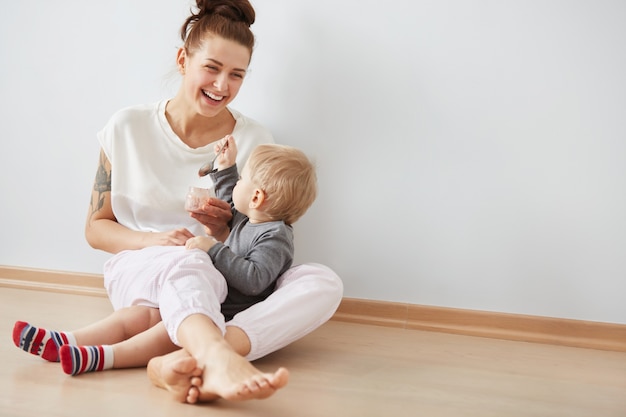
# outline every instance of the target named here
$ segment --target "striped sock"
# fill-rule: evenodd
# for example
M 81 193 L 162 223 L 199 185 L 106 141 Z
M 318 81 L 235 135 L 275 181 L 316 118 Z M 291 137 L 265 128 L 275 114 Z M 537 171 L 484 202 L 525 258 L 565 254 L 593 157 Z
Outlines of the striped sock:
M 101 371 L 113 368 L 113 347 L 110 345 L 88 346 L 80 346 L 62 345 L 59 350 L 59 355 L 62 368 L 65 373 L 69 375 L 78 375 L 86 372 Z
M 13 339 L 14 343 L 18 348 L 35 355 L 40 356 L 44 359 L 53 362 L 59 362 L 58 350 L 61 345 L 70 344 L 75 344 L 75 338 L 70 332 L 63 332 L 51 331 L 36 327 L 22 321 L 17 321 L 14 326 L 13 333 Z

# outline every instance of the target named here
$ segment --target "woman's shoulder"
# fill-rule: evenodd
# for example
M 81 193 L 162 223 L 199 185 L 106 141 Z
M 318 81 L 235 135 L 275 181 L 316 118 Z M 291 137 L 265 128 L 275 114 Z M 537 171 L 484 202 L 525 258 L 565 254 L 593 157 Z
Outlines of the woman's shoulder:
M 158 102 L 135 105 L 125 107 L 118 110 L 111 116 L 110 123 L 116 124 L 119 123 L 126 123 L 153 117 L 157 114 L 159 108 L 162 102 Z
M 113 148 L 115 143 L 139 143 L 143 139 L 149 138 L 153 136 L 159 127 L 158 114 L 161 102 L 155 103 L 136 105 L 123 108 L 117 111 L 111 116 L 106 124 L 98 133 L 98 139 L 100 143 L 105 149 L 105 151 Z

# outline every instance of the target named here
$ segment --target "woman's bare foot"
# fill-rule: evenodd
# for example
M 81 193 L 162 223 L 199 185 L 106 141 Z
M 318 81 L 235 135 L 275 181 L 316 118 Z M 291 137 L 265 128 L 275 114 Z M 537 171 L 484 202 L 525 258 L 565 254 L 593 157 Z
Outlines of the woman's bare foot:
M 278 390 L 287 385 L 289 377 L 288 369 L 281 368 L 272 373 L 265 373 L 260 371 L 244 358 L 235 352 L 226 341 L 213 344 L 197 361 L 198 367 L 203 369 L 202 376 L 202 384 L 198 386 L 199 395 L 201 399 L 217 396 L 228 400 L 237 401 L 266 398 L 272 395 Z
M 205 373 L 198 366 L 198 362 L 183 349 L 164 356 L 153 358 L 148 364 L 147 371 L 151 382 L 156 386 L 168 390 L 176 401 L 191 403 L 214 401 L 220 397 L 236 401 L 267 398 L 286 385 L 289 377 L 288 371 L 284 368 L 279 368 L 275 373 L 262 373 L 246 360 L 228 347 L 220 347 L 213 350 L 216 358 L 205 361 Z
M 201 371 L 200 375 L 191 377 L 191 386 L 188 392 L 187 399 L 187 403 L 208 402 L 214 401 L 220 398 L 218 395 L 211 393 L 201 393 L 199 388 L 202 384 Z
M 224 338 L 221 330 L 210 317 L 200 313 L 187 316 L 180 324 L 177 331 L 178 340 L 184 349 L 162 357 L 158 361 L 152 360 L 149 371 L 150 378 L 155 385 L 168 389 L 178 401 L 186 400 L 192 402 L 210 400 L 218 397 L 234 401 L 267 398 L 288 384 L 289 375 L 288 369 L 280 368 L 272 373 L 261 372 L 242 356 L 237 353 Z M 185 359 L 184 367 L 180 361 L 190 353 L 195 362 Z M 195 370 L 187 374 L 193 367 L 203 369 L 200 376 Z
M 148 377 L 155 386 L 168 390 L 172 395 L 176 401 L 183 402 L 194 403 L 201 399 L 201 395 L 198 389 L 192 386 L 192 378 L 198 383 L 198 379 L 202 374 L 202 370 L 198 368 L 196 360 L 182 349 L 173 353 L 151 359 L 147 366 Z

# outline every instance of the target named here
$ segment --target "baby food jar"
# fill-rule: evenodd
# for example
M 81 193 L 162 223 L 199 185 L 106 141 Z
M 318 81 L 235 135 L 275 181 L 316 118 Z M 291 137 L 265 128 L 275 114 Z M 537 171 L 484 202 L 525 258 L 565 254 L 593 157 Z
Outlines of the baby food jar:
M 214 191 L 211 187 L 210 189 L 197 187 L 190 187 L 185 200 L 185 210 L 193 212 L 201 210 L 208 198 L 216 196 Z

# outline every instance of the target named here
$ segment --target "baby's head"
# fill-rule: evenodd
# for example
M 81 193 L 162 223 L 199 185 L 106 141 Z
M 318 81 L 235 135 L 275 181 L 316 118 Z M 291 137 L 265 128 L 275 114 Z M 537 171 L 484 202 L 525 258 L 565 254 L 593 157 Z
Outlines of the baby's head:
M 281 220 L 288 224 L 293 224 L 305 213 L 315 200 L 317 193 L 317 180 L 314 166 L 303 152 L 293 147 L 275 144 L 264 144 L 256 147 L 251 154 L 242 173 L 242 180 L 246 180 L 263 192 L 263 203 L 259 208 L 265 216 L 272 220 Z M 247 174 L 248 178 L 244 178 Z

